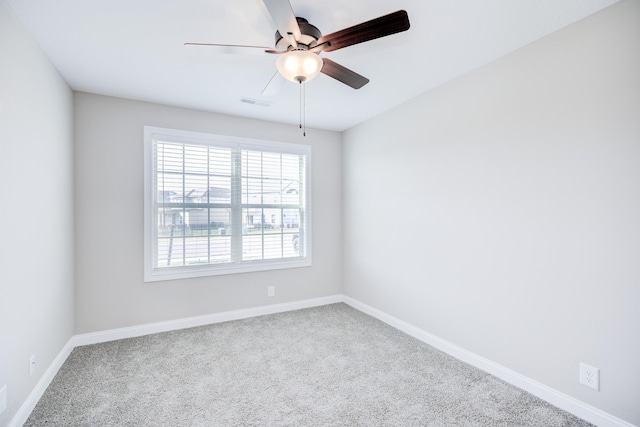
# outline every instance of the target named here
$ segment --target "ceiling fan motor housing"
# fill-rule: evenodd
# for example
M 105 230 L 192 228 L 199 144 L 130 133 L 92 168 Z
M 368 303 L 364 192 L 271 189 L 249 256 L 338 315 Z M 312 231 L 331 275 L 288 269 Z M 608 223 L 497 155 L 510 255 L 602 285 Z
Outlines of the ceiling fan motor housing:
M 304 18 L 296 17 L 297 22 L 301 33 L 301 38 L 297 41 L 299 45 L 303 45 L 307 48 L 311 48 L 317 45 L 317 41 L 323 35 L 318 28 L 312 25 Z M 288 39 L 282 36 L 279 31 L 276 31 L 275 36 L 275 46 L 277 51 L 286 51 L 292 46 Z

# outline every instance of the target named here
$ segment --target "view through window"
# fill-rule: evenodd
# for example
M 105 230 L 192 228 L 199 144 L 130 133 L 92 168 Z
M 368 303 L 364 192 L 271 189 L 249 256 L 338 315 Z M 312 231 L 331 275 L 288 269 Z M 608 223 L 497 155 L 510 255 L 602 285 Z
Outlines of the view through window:
M 145 131 L 146 164 L 145 207 L 145 261 L 147 265 L 144 279 L 148 281 L 279 268 L 297 267 L 310 264 L 309 244 L 308 179 L 310 146 L 266 141 L 260 141 L 147 127 Z

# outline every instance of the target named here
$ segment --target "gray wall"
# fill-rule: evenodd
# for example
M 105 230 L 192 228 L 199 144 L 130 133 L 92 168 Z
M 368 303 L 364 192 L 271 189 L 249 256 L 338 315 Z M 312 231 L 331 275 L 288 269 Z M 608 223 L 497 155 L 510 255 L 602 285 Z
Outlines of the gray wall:
M 640 0 L 625 0 L 603 11 L 419 97 L 346 132 L 343 151 L 344 243 L 344 275 L 346 294 L 515 371 L 639 426 L 640 366 L 640 94 Z M 601 368 L 601 392 L 578 385 L 579 361 Z
M 0 0 L 0 142 L 2 149 L 0 156 L 0 269 L 2 273 L 0 284 L 0 387 L 7 384 L 8 408 L 0 417 L 0 425 L 5 425 L 11 420 L 45 371 L 73 335 L 73 187 L 72 92 L 5 2 Z M 28 359 L 34 353 L 36 357 L 36 374 L 30 378 L 28 374 Z
M 341 293 L 341 134 L 310 129 L 304 139 L 297 127 L 83 93 L 75 93 L 75 127 L 76 303 L 76 333 L 84 333 L 272 304 L 326 296 Z M 312 173 L 313 267 L 149 283 L 143 283 L 143 129 L 145 125 L 237 136 L 308 144 L 312 145 Z M 276 297 L 267 298 L 267 285 L 276 285 Z

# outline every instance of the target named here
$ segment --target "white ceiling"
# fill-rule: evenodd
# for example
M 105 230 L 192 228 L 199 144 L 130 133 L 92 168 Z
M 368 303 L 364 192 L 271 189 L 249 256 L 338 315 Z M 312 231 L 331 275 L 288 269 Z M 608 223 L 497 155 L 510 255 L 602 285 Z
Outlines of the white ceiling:
M 299 119 L 299 94 L 297 84 L 288 82 L 278 94 L 266 98 L 261 92 L 275 71 L 275 56 L 267 54 L 221 54 L 213 48 L 188 48 L 183 42 L 197 42 L 273 46 L 275 28 L 261 0 L 7 0 L 72 88 L 76 90 L 286 123 L 297 124 Z M 411 28 L 406 32 L 321 54 L 372 80 L 358 91 L 321 74 L 306 86 L 306 126 L 339 131 L 345 130 L 390 108 L 487 63 L 618 1 L 616 0 L 403 0 L 393 2 L 378 0 L 290 0 L 295 14 L 304 17 L 326 34 L 402 9 L 408 12 Z M 269 108 L 240 102 L 243 97 L 270 102 Z

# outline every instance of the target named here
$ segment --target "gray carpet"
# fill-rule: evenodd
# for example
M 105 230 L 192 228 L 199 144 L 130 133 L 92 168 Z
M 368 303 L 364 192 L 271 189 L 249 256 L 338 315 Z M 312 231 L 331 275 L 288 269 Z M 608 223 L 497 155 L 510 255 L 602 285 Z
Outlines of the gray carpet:
M 590 426 L 586 422 L 494 377 L 457 360 L 343 303 L 75 348 L 26 422 L 26 426 L 402 426 Z

